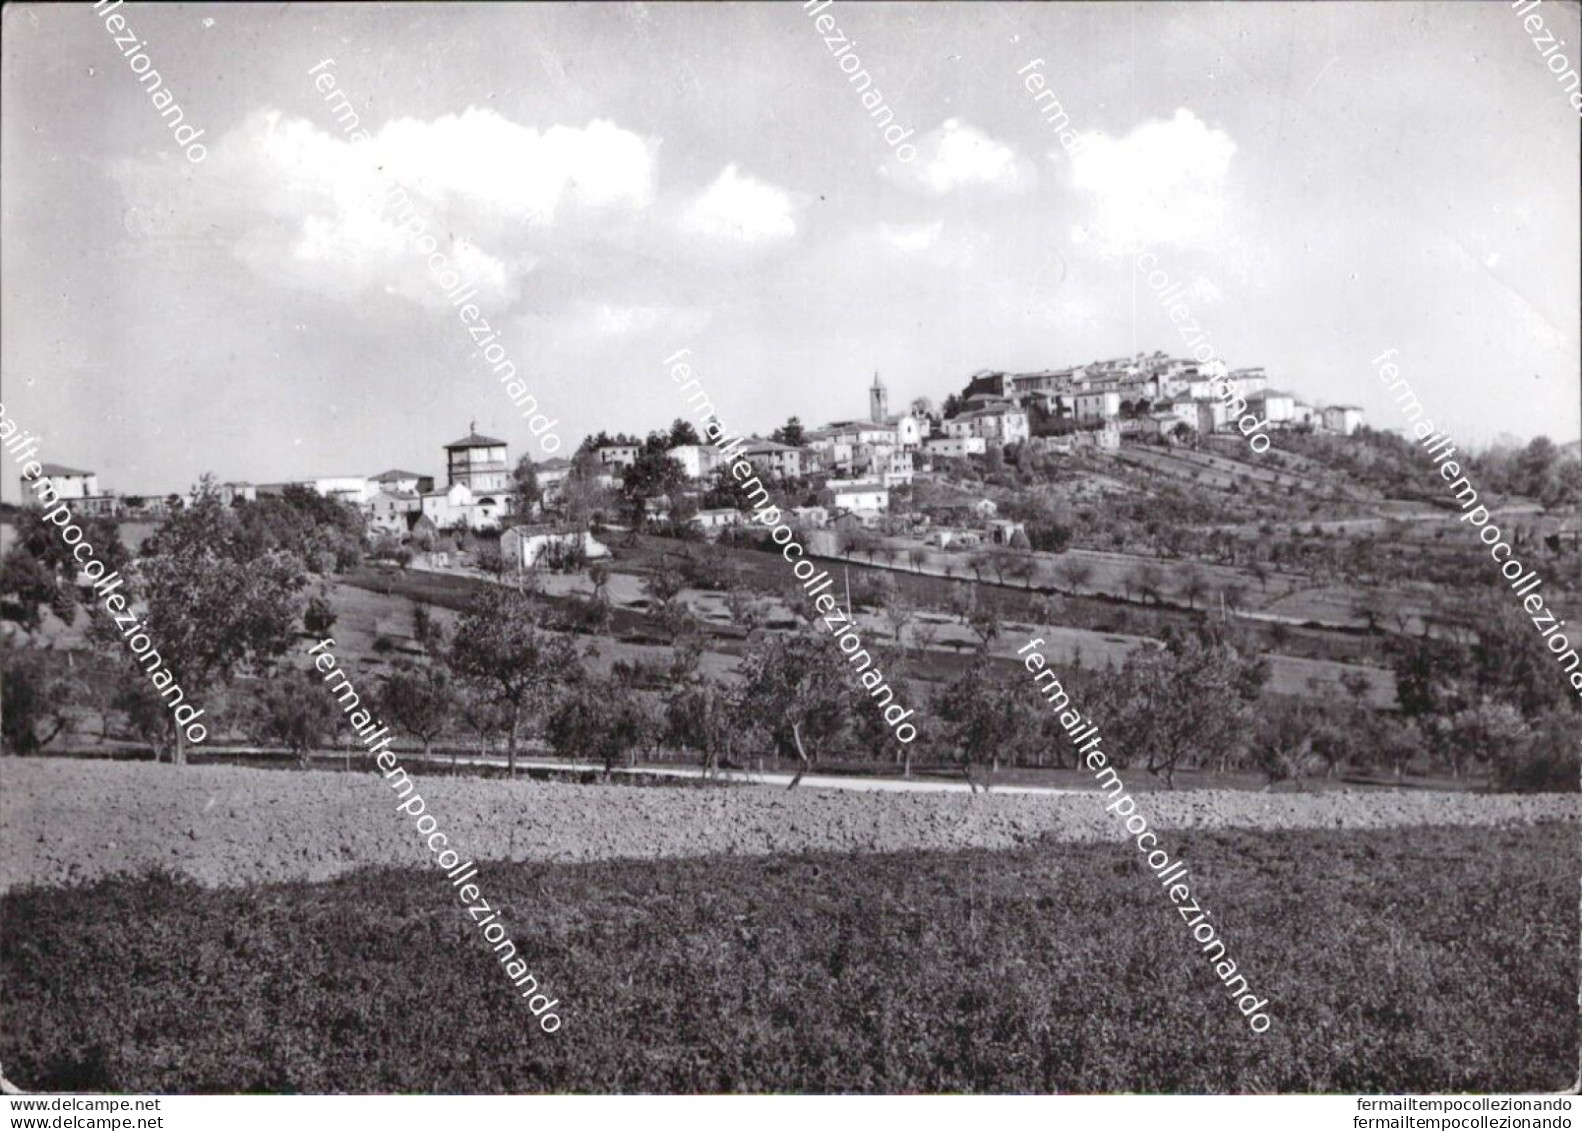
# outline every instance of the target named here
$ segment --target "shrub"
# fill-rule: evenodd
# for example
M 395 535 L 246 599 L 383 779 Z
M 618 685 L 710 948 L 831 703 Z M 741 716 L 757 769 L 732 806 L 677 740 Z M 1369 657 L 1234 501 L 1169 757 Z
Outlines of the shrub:
M 1568 710 L 1555 710 L 1546 714 L 1535 723 L 1531 734 L 1525 742 L 1506 749 L 1492 760 L 1492 784 L 1495 789 L 1517 792 L 1577 792 L 1582 789 L 1582 745 L 1577 738 L 1578 720 L 1576 713 Z

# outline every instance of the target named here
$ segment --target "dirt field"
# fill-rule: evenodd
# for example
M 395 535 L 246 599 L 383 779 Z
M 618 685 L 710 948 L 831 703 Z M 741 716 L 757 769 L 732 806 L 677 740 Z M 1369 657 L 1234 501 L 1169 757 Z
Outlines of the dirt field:
M 226 766 L 187 766 L 0 758 L 0 892 L 23 885 L 71 883 L 160 866 L 212 887 L 290 880 L 325 880 L 364 865 L 426 865 L 432 861 L 409 817 L 395 813 L 395 791 L 374 775 L 260 770 Z M 430 777 L 417 779 L 419 793 L 454 847 L 476 861 L 601 859 L 780 854 L 817 850 L 883 852 L 917 849 L 1006 848 L 1043 839 L 1078 842 L 1116 839 L 1121 826 L 1092 795 L 1050 797 L 941 794 L 866 795 L 779 789 L 654 789 Z M 1333 829 L 1437 825 L 1485 826 L 1582 819 L 1582 797 L 1553 795 L 1324 793 L 1311 795 L 1199 791 L 1143 796 L 1139 811 L 1157 828 Z

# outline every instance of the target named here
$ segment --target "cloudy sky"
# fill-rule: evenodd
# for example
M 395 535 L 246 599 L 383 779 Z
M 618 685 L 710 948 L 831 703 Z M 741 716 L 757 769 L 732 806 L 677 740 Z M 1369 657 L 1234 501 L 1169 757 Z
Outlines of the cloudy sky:
M 800 4 L 132 5 L 119 8 L 208 148 L 202 164 L 187 161 L 89 4 L 13 5 L 4 10 L 1 374 L 6 412 L 46 438 L 45 459 L 98 470 L 103 483 L 130 493 L 181 490 L 202 473 L 255 481 L 403 468 L 440 474 L 441 444 L 477 427 L 541 456 L 445 298 L 374 198 L 385 176 L 407 186 L 443 249 L 481 281 L 477 301 L 570 449 L 589 430 L 648 431 L 684 410 L 660 360 L 684 346 L 728 424 L 765 431 L 794 413 L 810 423 L 860 414 L 876 369 L 898 405 L 919 394 L 939 400 L 978 368 L 1043 368 L 1184 345 L 1133 264 L 1145 244 L 1171 278 L 1189 282 L 1192 314 L 1230 365 L 1265 365 L 1275 385 L 1324 403 L 1358 403 L 1382 426 L 1399 422 L 1368 362 L 1391 347 L 1431 417 L 1470 438 L 1580 435 L 1578 118 L 1506 3 L 837 4 L 828 9 L 918 150 L 900 163 Z M 1088 144 L 1068 157 L 1016 71 L 1034 58 Z M 308 71 L 324 59 L 372 139 L 354 146 Z M 1576 6 L 1540 9 L 1578 44 Z

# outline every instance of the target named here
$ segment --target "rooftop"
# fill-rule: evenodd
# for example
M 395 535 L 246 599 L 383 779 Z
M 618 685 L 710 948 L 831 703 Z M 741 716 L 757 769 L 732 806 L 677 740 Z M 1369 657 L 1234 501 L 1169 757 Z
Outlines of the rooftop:
M 447 450 L 465 449 L 479 447 L 503 447 L 507 445 L 505 441 L 480 435 L 473 431 L 461 439 L 443 446 Z
M 51 463 L 44 463 L 41 467 L 41 474 L 46 477 L 65 476 L 84 476 L 96 474 L 94 472 L 70 468 L 65 466 Z
M 426 477 L 418 473 L 400 470 L 389 470 L 371 478 L 375 482 L 391 482 L 409 479 L 420 479 Z

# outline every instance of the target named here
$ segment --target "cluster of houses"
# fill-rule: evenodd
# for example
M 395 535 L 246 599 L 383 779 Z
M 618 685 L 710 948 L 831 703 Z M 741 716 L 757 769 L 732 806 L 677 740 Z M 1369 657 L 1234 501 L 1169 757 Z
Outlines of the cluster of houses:
M 1320 407 L 1298 400 L 1293 394 L 1270 389 L 1265 371 L 1258 367 L 1216 372 L 1211 366 L 1192 359 L 1172 358 L 1160 351 L 1063 369 L 1021 373 L 982 370 L 971 378 L 961 398 L 966 411 L 955 419 L 1018 409 L 1039 411 L 1045 417 L 1072 422 L 1077 428 L 1109 433 L 1097 446 L 1114 448 L 1123 434 L 1173 438 L 1181 425 L 1201 435 L 1235 431 L 1237 418 L 1218 391 L 1225 388 L 1246 403 L 1246 411 L 1267 422 L 1270 430 L 1305 428 L 1349 436 L 1363 423 L 1362 409 L 1348 405 Z
M 1178 439 L 1186 432 L 1202 435 L 1234 431 L 1237 422 L 1218 389 L 1227 387 L 1273 430 L 1305 427 L 1349 436 L 1362 424 L 1362 410 L 1353 406 L 1316 407 L 1270 387 L 1261 367 L 1215 373 L 1209 366 L 1156 352 L 1058 370 L 1017 373 L 984 370 L 973 375 L 946 415 L 890 412 L 887 389 L 876 373 L 869 389 L 868 419 L 836 421 L 806 432 L 798 445 L 752 437 L 741 452 L 767 481 L 821 481 L 818 504 L 794 509 L 794 517 L 806 527 L 873 525 L 889 510 L 891 489 L 908 486 L 942 461 L 963 459 L 1017 444 L 1060 455 L 1085 447 L 1101 452 L 1119 447 L 1123 437 Z M 426 474 L 396 469 L 373 475 L 331 476 L 273 484 L 227 483 L 220 485 L 222 501 L 257 500 L 298 484 L 361 509 L 374 532 L 400 538 L 436 535 L 446 530 L 498 530 L 508 516 L 524 518 L 517 507 L 505 441 L 478 434 L 474 423 L 465 436 L 445 445 L 445 486 Z M 42 473 L 79 513 L 153 517 L 184 502 L 179 496 L 145 499 L 101 492 L 95 473 L 49 464 Z M 594 558 L 605 552 L 586 532 L 548 523 L 515 523 L 501 540 L 506 561 L 528 565 L 548 550 L 582 540 L 581 553 Z M 990 501 L 968 499 L 959 518 L 976 529 L 938 530 L 939 545 L 1011 541 L 1015 524 L 994 518 Z M 708 444 L 680 444 L 667 450 L 693 484 L 711 483 L 727 458 Z M 595 448 L 594 480 L 613 488 L 641 454 L 637 443 L 614 443 Z M 554 507 L 573 472 L 573 461 L 557 457 L 534 465 L 546 506 Z M 689 520 L 712 532 L 742 521 L 735 509 L 704 509 Z

